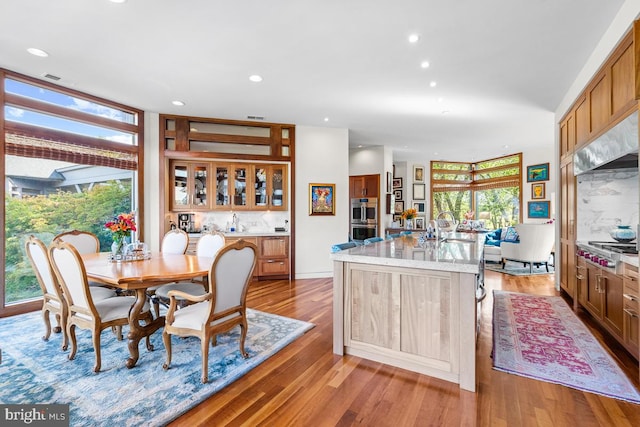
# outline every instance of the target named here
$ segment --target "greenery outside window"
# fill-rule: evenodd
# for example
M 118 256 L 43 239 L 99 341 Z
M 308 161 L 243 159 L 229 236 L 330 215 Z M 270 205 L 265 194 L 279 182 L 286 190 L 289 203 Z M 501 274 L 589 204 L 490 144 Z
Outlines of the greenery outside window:
M 494 229 L 521 222 L 521 178 L 522 170 L 521 153 L 473 163 L 437 161 L 431 161 L 431 180 L 432 218 L 436 218 L 441 212 L 451 212 L 458 221 L 469 219 L 484 220 L 486 228 Z
M 0 69 L 1 94 L 3 101 L 3 114 L 0 118 L 0 133 L 3 147 L 2 168 L 5 173 L 5 184 L 1 190 L 4 200 L 2 215 L 4 226 L 0 231 L 4 254 L 0 292 L 0 316 L 29 311 L 39 307 L 40 290 L 24 251 L 24 242 L 32 233 L 48 244 L 56 234 L 73 229 L 89 231 L 97 235 L 101 243 L 101 250 L 108 250 L 111 243 L 109 234 L 103 224 L 120 212 L 137 211 L 139 229 L 143 230 L 142 219 L 143 169 L 140 161 L 143 156 L 143 111 L 5 70 Z M 141 231 L 137 237 L 144 238 Z

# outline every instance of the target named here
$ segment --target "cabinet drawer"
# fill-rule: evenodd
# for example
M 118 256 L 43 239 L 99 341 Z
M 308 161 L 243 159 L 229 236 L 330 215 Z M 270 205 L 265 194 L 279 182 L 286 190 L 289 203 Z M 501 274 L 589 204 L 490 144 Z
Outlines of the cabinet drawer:
M 288 257 L 288 251 L 289 242 L 288 237 L 260 237 L 259 242 L 259 256 L 264 258 L 271 257 Z
M 289 271 L 288 259 L 258 259 L 258 276 L 283 275 L 287 275 Z

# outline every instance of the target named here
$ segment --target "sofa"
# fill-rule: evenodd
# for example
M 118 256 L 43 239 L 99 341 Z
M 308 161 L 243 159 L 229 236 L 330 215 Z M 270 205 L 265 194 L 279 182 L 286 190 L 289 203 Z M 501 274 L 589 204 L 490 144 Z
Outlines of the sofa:
M 501 245 L 504 242 L 509 242 L 515 244 L 519 242 L 519 237 L 514 227 L 506 227 L 494 230 L 490 232 L 485 236 L 484 253 L 484 260 L 490 262 L 502 263 L 503 259 Z

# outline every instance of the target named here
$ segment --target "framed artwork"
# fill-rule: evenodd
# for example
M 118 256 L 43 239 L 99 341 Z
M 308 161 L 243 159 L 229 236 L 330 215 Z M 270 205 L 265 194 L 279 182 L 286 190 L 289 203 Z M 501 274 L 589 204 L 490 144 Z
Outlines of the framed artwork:
M 418 184 L 414 183 L 413 186 L 413 199 L 418 200 L 425 200 L 425 184 Z
M 392 174 L 391 172 L 387 172 L 386 175 L 387 180 L 386 181 L 386 191 L 387 193 L 391 193 L 392 189 Z
M 422 230 L 426 228 L 425 227 L 426 217 L 422 216 L 417 216 L 415 219 L 415 228 L 418 229 Z
M 545 181 L 549 180 L 549 163 L 527 166 L 527 182 Z
M 425 203 L 423 202 L 414 202 L 413 204 L 413 208 L 419 213 L 424 213 L 425 211 Z
M 532 185 L 531 183 L 532 189 L 531 188 L 532 194 L 531 198 L 534 199 L 544 199 L 545 197 L 545 183 L 533 183 Z
M 396 200 L 394 206 L 394 213 L 399 214 L 401 214 L 404 210 L 404 203 L 405 202 Z
M 404 221 L 402 217 L 402 215 L 398 214 L 393 216 L 393 221 L 398 223 L 398 227 L 402 228 L 403 226 L 404 228 Z
M 392 207 L 394 202 L 394 198 L 392 194 L 391 193 L 387 193 L 389 194 L 386 194 L 386 214 L 392 214 Z
M 310 215 L 335 215 L 335 184 L 317 184 L 309 184 L 309 203 Z
M 402 182 L 402 178 L 393 178 L 393 186 L 392 184 L 393 189 L 402 188 L 403 184 Z
M 396 200 L 403 200 L 402 194 L 402 190 L 397 189 L 393 192 Z
M 528 218 L 550 218 L 550 201 L 529 201 L 528 204 Z
M 424 182 L 424 166 L 419 165 L 415 165 L 414 168 L 414 182 Z

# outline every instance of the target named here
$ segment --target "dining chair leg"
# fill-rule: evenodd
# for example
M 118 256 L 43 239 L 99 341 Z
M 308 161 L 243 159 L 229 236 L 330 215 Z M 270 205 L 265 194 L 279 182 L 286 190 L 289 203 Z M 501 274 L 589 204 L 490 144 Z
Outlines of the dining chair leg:
M 62 350 L 65 351 L 68 349 L 68 342 L 67 321 L 67 316 L 66 309 L 63 313 L 63 315 L 59 316 L 60 325 L 62 333 Z
M 70 353 L 68 357 L 69 360 L 73 360 L 75 357 L 77 350 L 77 342 L 75 332 L 75 325 L 73 324 L 68 324 L 67 333 L 68 336 L 71 342 L 71 349 Z
M 202 366 L 202 383 L 204 384 L 208 382 L 208 365 L 209 343 L 209 337 L 205 336 L 201 341 Z
M 246 351 L 244 346 L 247 333 L 248 326 L 247 324 L 246 317 L 243 313 L 243 317 L 242 322 L 240 325 L 241 329 L 240 346 L 240 351 L 242 355 L 245 359 L 249 357 L 249 355 Z
M 62 331 L 64 331 L 64 329 L 62 326 L 61 318 L 60 314 L 56 313 L 55 315 L 56 321 L 56 325 L 58 325 L 54 327 L 53 330 L 54 333 L 59 333 Z
M 47 342 L 49 338 L 51 333 L 51 325 L 50 318 L 49 314 L 50 314 L 49 310 L 45 307 L 43 307 L 42 312 L 43 319 L 45 326 L 45 333 L 41 339 Z
M 92 332 L 92 339 L 94 348 L 95 356 L 95 365 L 93 371 L 96 373 L 100 371 L 101 365 L 101 358 L 100 339 L 100 335 L 101 331 L 94 328 Z
M 164 364 L 163 365 L 163 369 L 167 371 L 170 367 L 172 355 L 171 342 L 171 336 L 165 332 L 163 332 L 162 336 L 164 344 L 166 351 L 166 360 Z

